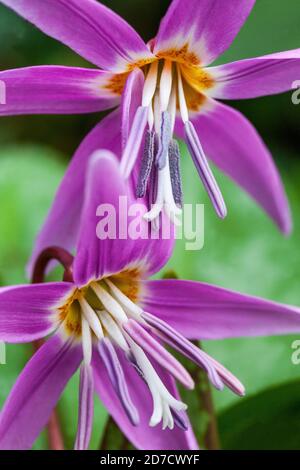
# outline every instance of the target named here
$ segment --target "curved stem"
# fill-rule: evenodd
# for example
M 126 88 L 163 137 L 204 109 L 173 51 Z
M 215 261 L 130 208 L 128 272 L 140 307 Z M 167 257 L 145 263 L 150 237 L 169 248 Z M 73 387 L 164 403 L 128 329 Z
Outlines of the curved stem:
M 73 277 L 72 272 L 73 256 L 64 249 L 57 247 L 49 247 L 40 254 L 36 261 L 32 277 L 32 283 L 40 283 L 44 282 L 46 269 L 50 261 L 55 260 L 59 262 L 65 269 L 63 279 L 65 282 L 73 282 Z M 56 409 L 54 409 L 47 425 L 47 431 L 49 446 L 50 450 L 64 450 L 64 444 L 58 414 Z M 43 340 L 38 340 L 33 343 L 34 349 L 36 350 L 43 344 Z
M 50 247 L 42 251 L 36 261 L 34 268 L 32 279 L 32 283 L 37 283 L 44 282 L 45 272 L 50 261 L 55 260 L 59 262 L 65 269 L 63 281 L 73 282 L 72 266 L 74 258 L 71 254 L 62 248 L 58 247 Z

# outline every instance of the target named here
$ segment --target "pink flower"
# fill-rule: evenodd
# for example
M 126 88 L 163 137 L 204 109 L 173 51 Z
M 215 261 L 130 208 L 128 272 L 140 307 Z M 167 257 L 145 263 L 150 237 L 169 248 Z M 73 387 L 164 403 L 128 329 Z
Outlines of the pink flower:
M 135 177 L 136 194 L 141 197 L 150 189 L 152 195 L 149 202 L 155 204 L 145 218 L 153 221 L 164 208 L 172 220 L 176 221 L 182 202 L 178 144 L 173 139 L 173 132 L 185 139 L 199 175 L 219 216 L 226 216 L 226 205 L 207 161 L 206 155 L 259 203 L 285 234 L 291 230 L 291 220 L 285 192 L 269 152 L 254 128 L 240 113 L 218 101 L 218 99 L 244 99 L 288 91 L 300 72 L 300 49 L 240 61 L 215 67 L 208 66 L 230 46 L 252 9 L 256 0 L 227 0 L 225 9 L 222 0 L 173 0 L 160 25 L 156 38 L 146 44 L 126 22 L 106 7 L 93 0 L 0 0 L 46 33 L 66 45 L 103 70 L 49 66 L 2 71 L 0 77 L 7 86 L 7 104 L 0 109 L 2 115 L 37 113 L 88 113 L 115 107 L 122 101 L 123 106 L 94 129 L 77 150 L 72 166 L 63 182 L 44 232 L 52 225 L 51 235 L 56 239 L 61 236 L 54 231 L 53 221 L 60 210 L 67 214 L 63 233 L 73 227 L 82 203 L 82 175 L 91 150 L 103 147 L 121 154 L 116 147 L 115 137 L 122 129 L 122 170 L 125 176 L 139 172 Z M 142 165 L 137 157 L 146 131 L 146 144 Z M 38 242 L 37 250 L 49 244 L 42 233 Z
M 46 341 L 30 360 L 16 382 L 1 412 L 0 419 L 0 449 L 23 449 L 30 448 L 44 426 L 71 376 L 80 368 L 80 380 L 78 426 L 75 449 L 84 449 L 88 447 L 93 418 L 93 395 L 95 391 L 123 432 L 135 447 L 143 449 L 196 449 L 197 444 L 182 401 L 176 388 L 175 379 L 189 389 L 193 389 L 193 380 L 187 371 L 164 346 L 169 345 L 204 369 L 213 385 L 220 390 L 226 386 L 239 395 L 243 395 L 244 389 L 240 382 L 222 365 L 192 344 L 189 340 L 222 338 L 300 332 L 300 312 L 298 308 L 244 295 L 198 282 L 175 280 L 149 280 L 149 276 L 159 271 L 167 261 L 172 250 L 172 240 L 153 239 L 98 239 L 96 233 L 96 209 L 102 200 L 118 209 L 119 197 L 124 196 L 133 202 L 134 196 L 131 186 L 125 183 L 115 156 L 106 150 L 94 154 L 88 167 L 84 198 L 81 225 L 75 258 L 64 282 L 15 286 L 0 289 L 0 340 L 12 343 L 29 342 L 47 337 Z M 127 219 L 127 213 L 117 213 L 118 217 Z M 149 224 L 141 217 L 140 222 L 149 228 Z

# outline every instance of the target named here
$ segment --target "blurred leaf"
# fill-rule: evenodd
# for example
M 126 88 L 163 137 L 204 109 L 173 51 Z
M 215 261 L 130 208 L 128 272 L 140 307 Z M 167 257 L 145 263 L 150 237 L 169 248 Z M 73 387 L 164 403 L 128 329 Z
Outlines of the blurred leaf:
M 292 49 L 299 48 L 299 42 L 300 5 L 298 0 L 290 0 L 285 4 L 280 0 L 261 0 L 256 2 L 254 7 L 243 27 L 230 47 L 216 63 L 224 63 L 236 60 Z
M 300 393 L 300 383 L 296 382 L 283 385 L 275 388 L 269 389 L 230 408 L 219 416 L 219 426 L 223 449 L 246 450 L 300 450 L 300 403 L 299 399 Z

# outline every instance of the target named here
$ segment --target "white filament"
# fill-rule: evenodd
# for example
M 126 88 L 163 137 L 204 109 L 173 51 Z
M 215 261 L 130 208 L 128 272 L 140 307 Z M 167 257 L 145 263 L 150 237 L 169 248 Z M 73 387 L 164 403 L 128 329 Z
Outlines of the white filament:
M 142 106 L 144 106 L 148 107 L 150 104 L 156 91 L 157 83 L 158 61 L 154 61 L 150 66 L 149 71 L 146 77 L 143 90 L 142 102 Z
M 182 80 L 181 73 L 179 65 L 177 65 L 178 88 L 179 106 L 180 111 L 183 122 L 185 123 L 189 121 L 189 115 L 184 92 Z
M 156 426 L 159 422 L 163 421 L 163 427 L 173 429 L 174 425 L 174 420 L 172 416 L 171 409 L 178 411 L 187 410 L 187 405 L 173 397 L 167 389 L 156 372 L 151 363 L 144 352 L 129 336 L 127 339 L 130 345 L 130 349 L 134 355 L 138 365 L 143 373 L 151 393 L 153 401 L 153 412 L 149 424 L 151 427 Z
M 90 327 L 98 338 L 99 339 L 103 339 L 104 336 L 102 327 L 98 317 L 97 316 L 95 312 L 86 300 L 86 299 L 82 297 L 79 300 L 80 305 L 84 316 L 88 323 Z
M 106 310 L 118 321 L 122 322 L 126 322 L 127 321 L 127 317 L 123 309 L 119 303 L 99 284 L 94 282 L 91 286 L 94 291 Z
M 172 85 L 172 65 L 171 61 L 166 60 L 164 64 L 163 69 L 161 74 L 159 94 L 160 98 L 161 112 L 163 112 L 167 110 L 169 103 L 171 93 Z
M 125 310 L 127 314 L 140 321 L 140 317 L 143 312 L 143 310 L 137 305 L 128 298 L 115 284 L 108 279 L 104 280 L 109 287 L 116 300 L 121 303 L 122 306 Z
M 126 352 L 128 352 L 129 348 L 127 343 L 121 330 L 117 324 L 114 320 L 109 314 L 109 313 L 103 310 L 99 311 L 97 311 L 97 315 L 98 314 L 105 329 L 112 340 L 122 349 Z

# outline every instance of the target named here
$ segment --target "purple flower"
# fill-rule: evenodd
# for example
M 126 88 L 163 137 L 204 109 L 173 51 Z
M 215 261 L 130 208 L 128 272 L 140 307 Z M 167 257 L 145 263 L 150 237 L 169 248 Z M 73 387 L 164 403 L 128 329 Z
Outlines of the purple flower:
M 93 0 L 0 0 L 49 35 L 59 40 L 103 70 L 48 66 L 2 71 L 0 77 L 7 85 L 7 105 L 0 108 L 0 115 L 36 113 L 82 113 L 98 111 L 114 107 L 122 101 L 123 107 L 101 125 L 96 127 L 79 148 L 75 158 L 77 162 L 68 173 L 54 205 L 69 213 L 64 224 L 67 231 L 82 203 L 81 175 L 88 158 L 88 151 L 107 139 L 105 148 L 115 151 L 114 135 L 122 128 L 123 140 L 122 170 L 127 177 L 137 166 L 140 174 L 136 176 L 136 193 L 139 198 L 150 190 L 154 206 L 145 217 L 153 221 L 164 207 L 169 217 L 176 222 L 182 203 L 178 144 L 173 139 L 174 132 L 185 139 L 197 170 L 218 215 L 223 218 L 226 214 L 226 206 L 207 160 L 206 155 L 259 203 L 285 234 L 291 231 L 291 222 L 288 204 L 282 184 L 269 152 L 254 128 L 239 112 L 217 101 L 217 99 L 241 99 L 279 93 L 289 90 L 300 72 L 300 54 L 299 49 L 241 61 L 215 67 L 207 67 L 227 49 L 243 25 L 256 0 L 227 0 L 225 10 L 221 0 L 174 0 L 161 23 L 156 38 L 147 45 L 127 23 L 107 8 Z M 146 131 L 145 149 L 141 163 L 136 164 L 140 147 Z M 66 200 L 60 200 L 62 191 Z M 38 243 L 43 244 L 42 235 Z
M 240 294 L 198 282 L 175 280 L 149 280 L 167 261 L 172 249 L 172 240 L 144 238 L 136 239 L 98 239 L 95 230 L 97 224 L 96 209 L 103 200 L 118 209 L 119 198 L 124 195 L 131 203 L 134 199 L 131 186 L 125 183 L 117 159 L 108 150 L 94 154 L 88 168 L 80 233 L 70 279 L 70 269 L 64 282 L 13 286 L 0 289 L 0 340 L 13 343 L 29 342 L 50 336 L 28 363 L 16 382 L 1 412 L 0 419 L 0 449 L 19 449 L 30 448 L 47 421 L 70 377 L 80 368 L 78 427 L 75 449 L 84 449 L 88 447 L 93 418 L 93 392 L 95 391 L 129 440 L 139 449 L 195 449 L 197 444 L 186 413 L 186 406 L 181 400 L 175 385 L 175 379 L 189 389 L 193 389 L 193 380 L 187 371 L 164 346 L 169 345 L 205 370 L 212 384 L 219 390 L 226 386 L 239 395 L 244 395 L 244 388 L 236 378 L 218 362 L 192 344 L 190 340 L 300 332 L 300 309 Z M 125 212 L 116 212 L 119 223 L 130 220 Z M 149 225 L 140 215 L 140 223 L 149 229 Z

